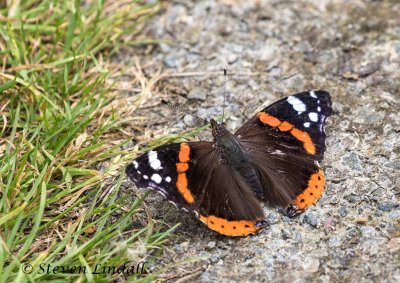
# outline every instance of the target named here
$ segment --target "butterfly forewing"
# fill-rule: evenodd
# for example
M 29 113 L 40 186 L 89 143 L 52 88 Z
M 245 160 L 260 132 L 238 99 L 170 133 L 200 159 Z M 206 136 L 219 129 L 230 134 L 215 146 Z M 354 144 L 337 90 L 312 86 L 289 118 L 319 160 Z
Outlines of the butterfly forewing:
M 326 117 L 330 116 L 332 112 L 330 94 L 324 91 L 310 91 L 289 96 L 274 103 L 258 113 L 241 127 L 236 133 L 247 152 L 253 165 L 257 170 L 263 187 L 265 200 L 273 205 L 285 206 L 294 202 L 299 207 L 304 208 L 313 203 L 320 197 L 324 188 L 324 176 L 318 165 L 317 161 L 322 159 L 325 149 L 325 141 L 326 137 L 324 128 Z

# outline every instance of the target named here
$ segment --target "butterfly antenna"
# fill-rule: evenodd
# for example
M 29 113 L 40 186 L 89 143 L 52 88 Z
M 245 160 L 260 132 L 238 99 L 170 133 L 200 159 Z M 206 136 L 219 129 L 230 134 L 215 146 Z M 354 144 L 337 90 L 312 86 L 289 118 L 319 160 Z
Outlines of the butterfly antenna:
M 198 116 L 183 109 L 163 99 L 160 99 L 162 103 L 166 104 L 184 113 L 192 116 L 200 120 L 201 120 L 206 123 L 209 123 L 209 121 Z
M 225 66 L 224 69 L 224 80 L 225 78 L 224 87 L 224 95 L 223 104 L 222 119 L 222 123 L 224 122 L 224 118 L 225 106 L 226 97 L 227 89 L 227 70 Z

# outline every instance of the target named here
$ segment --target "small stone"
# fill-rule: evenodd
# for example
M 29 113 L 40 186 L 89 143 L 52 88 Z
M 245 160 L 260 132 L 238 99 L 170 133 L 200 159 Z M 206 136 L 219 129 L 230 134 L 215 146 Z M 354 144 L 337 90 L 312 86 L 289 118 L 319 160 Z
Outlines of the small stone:
M 354 122 L 362 124 L 377 124 L 381 123 L 384 117 L 385 116 L 381 113 L 376 112 L 371 105 L 364 105 L 363 107 L 359 108 L 355 116 L 354 121 Z
M 302 234 L 299 232 L 295 232 L 295 234 L 294 238 L 296 242 L 301 243 L 302 241 Z
M 353 195 L 351 195 L 348 197 L 348 201 L 351 203 L 356 203 L 360 202 L 360 198 L 361 200 L 360 196 L 352 194 Z
M 391 220 L 395 220 L 396 221 L 400 220 L 400 210 L 397 210 L 390 212 L 388 215 Z
M 309 224 L 314 227 L 317 227 L 318 226 L 318 222 L 319 222 L 317 217 L 316 215 L 312 213 L 309 213 L 305 215 L 304 220 Z
M 341 242 L 341 240 L 339 236 L 335 235 L 334 235 L 330 237 L 328 242 L 328 246 L 331 247 L 336 247 L 340 246 Z
M 209 272 L 207 270 L 203 272 L 200 277 L 200 281 L 203 282 L 213 282 L 213 281 Z
M 392 210 L 398 206 L 399 205 L 391 202 L 385 202 L 380 204 L 379 205 L 378 207 L 381 211 L 388 212 Z
M 216 255 L 213 255 L 210 260 L 212 263 L 217 263 L 221 260 L 220 256 Z
M 303 269 L 308 272 L 313 273 L 317 272 L 319 268 L 320 264 L 319 259 L 313 258 L 306 258 L 303 263 Z
M 345 217 L 348 213 L 348 209 L 346 207 L 342 206 L 339 210 L 339 215 L 340 213 L 341 217 Z
M 211 258 L 211 254 L 209 252 L 205 251 L 200 251 L 198 255 L 201 257 L 205 257 L 203 258 L 207 259 Z
M 192 127 L 195 125 L 195 119 L 192 115 L 186 114 L 183 119 L 184 122 L 187 126 Z
M 287 229 L 284 229 L 280 232 L 282 232 L 282 235 L 283 239 L 288 239 L 292 238 L 293 234 L 292 231 L 291 231 Z
M 353 151 L 348 154 L 342 157 L 342 164 L 345 165 L 346 165 L 352 169 L 357 171 L 361 171 L 362 169 L 361 165 L 361 161 L 358 155 L 358 154 Z
M 223 36 L 227 36 L 231 34 L 233 29 L 232 28 L 231 26 L 226 25 L 222 25 L 218 30 L 219 34 Z
M 165 65 L 169 68 L 176 68 L 178 65 L 178 58 L 172 55 L 173 56 L 166 57 L 164 60 Z
M 366 238 L 369 238 L 375 236 L 377 233 L 376 229 L 370 226 L 365 226 L 361 227 L 360 231 L 362 236 Z
M 272 212 L 268 214 L 267 218 L 267 222 L 271 224 L 274 224 L 278 222 L 279 220 L 278 221 L 278 217 L 277 213 Z
M 195 88 L 190 91 L 190 92 L 187 96 L 188 99 L 196 99 L 200 100 L 205 101 L 207 96 L 205 91 L 203 89 L 199 88 Z
M 161 50 L 163 53 L 167 53 L 171 51 L 171 49 L 172 49 L 170 45 L 165 43 L 160 43 L 159 46 Z
M 229 64 L 233 64 L 234 63 L 238 60 L 238 56 L 234 54 L 230 54 L 229 56 L 228 54 L 227 60 Z
M 207 245 L 207 246 L 209 249 L 213 249 L 216 245 L 216 242 L 214 241 L 210 241 Z
M 385 167 L 393 169 L 400 170 L 400 162 L 395 162 L 395 161 L 393 162 L 388 162 L 384 164 L 384 168 Z
M 180 248 L 184 251 L 186 251 L 187 250 L 189 246 L 189 242 L 187 241 L 185 242 L 184 242 L 180 244 Z
M 387 248 L 389 252 L 389 253 L 393 253 L 399 251 L 400 249 L 400 237 L 396 237 L 398 238 L 392 238 L 387 244 Z

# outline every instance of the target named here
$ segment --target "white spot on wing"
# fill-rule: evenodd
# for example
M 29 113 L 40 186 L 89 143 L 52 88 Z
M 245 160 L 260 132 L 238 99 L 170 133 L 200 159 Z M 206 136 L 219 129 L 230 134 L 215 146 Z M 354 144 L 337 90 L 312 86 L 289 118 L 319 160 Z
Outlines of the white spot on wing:
M 308 115 L 311 121 L 316 122 L 318 121 L 318 114 L 314 112 L 310 112 L 309 115 Z
M 168 175 L 165 179 L 165 181 L 169 183 L 170 181 L 171 183 L 171 179 Z
M 151 180 L 152 180 L 158 184 L 160 184 L 162 180 L 161 176 L 158 174 L 154 174 L 151 176 Z
M 317 111 L 320 112 L 321 111 L 321 107 L 319 106 L 318 105 Z
M 273 155 L 284 155 L 284 153 L 280 150 L 276 150 L 270 153 Z
M 138 169 L 139 165 L 138 162 L 134 161 L 133 162 L 134 168 L 137 169 Z
M 324 132 L 325 134 L 325 129 L 323 128 L 325 117 L 324 115 L 321 115 L 321 121 L 319 127 L 319 131 Z
M 298 114 L 304 113 L 302 112 L 306 111 L 306 105 L 299 99 L 293 96 L 289 96 L 287 99 L 288 103 L 292 105 L 294 110 L 295 110 L 299 113 Z
M 305 122 L 303 125 L 308 128 L 310 126 L 310 122 Z
M 137 170 L 137 172 L 140 176 L 141 172 L 141 171 Z
M 310 96 L 314 98 L 317 98 L 317 96 L 313 90 L 311 91 L 310 92 Z
M 161 161 L 159 160 L 157 156 L 157 152 L 155 151 L 150 151 L 148 154 L 149 163 L 151 167 L 155 170 L 157 170 L 162 169 L 161 165 Z
M 143 175 L 143 178 L 147 180 L 148 178 L 148 176 L 147 175 Z

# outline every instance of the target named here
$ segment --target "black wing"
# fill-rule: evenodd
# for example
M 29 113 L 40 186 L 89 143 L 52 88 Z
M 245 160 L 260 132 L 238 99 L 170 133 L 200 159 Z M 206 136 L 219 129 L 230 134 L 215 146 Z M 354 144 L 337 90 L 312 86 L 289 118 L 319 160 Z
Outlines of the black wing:
M 179 206 L 195 212 L 199 218 L 203 222 L 210 228 L 222 234 L 232 236 L 244 236 L 258 231 L 266 225 L 262 208 L 248 185 L 238 173 L 227 165 L 222 163 L 220 153 L 214 149 L 211 142 L 194 142 L 190 143 L 171 144 L 159 147 L 138 157 L 128 166 L 126 171 L 131 180 L 139 187 L 150 187 L 163 194 L 165 198 Z
M 300 209 L 304 209 L 318 200 L 324 190 L 325 180 L 323 172 L 320 168 L 317 161 L 322 160 L 325 149 L 325 141 L 326 137 L 324 127 L 326 118 L 332 114 L 330 94 L 325 91 L 310 91 L 289 96 L 274 103 L 261 111 L 248 121 L 235 133 L 238 137 L 249 155 L 252 163 L 256 169 L 263 187 L 265 200 L 272 205 L 286 206 L 293 203 Z

